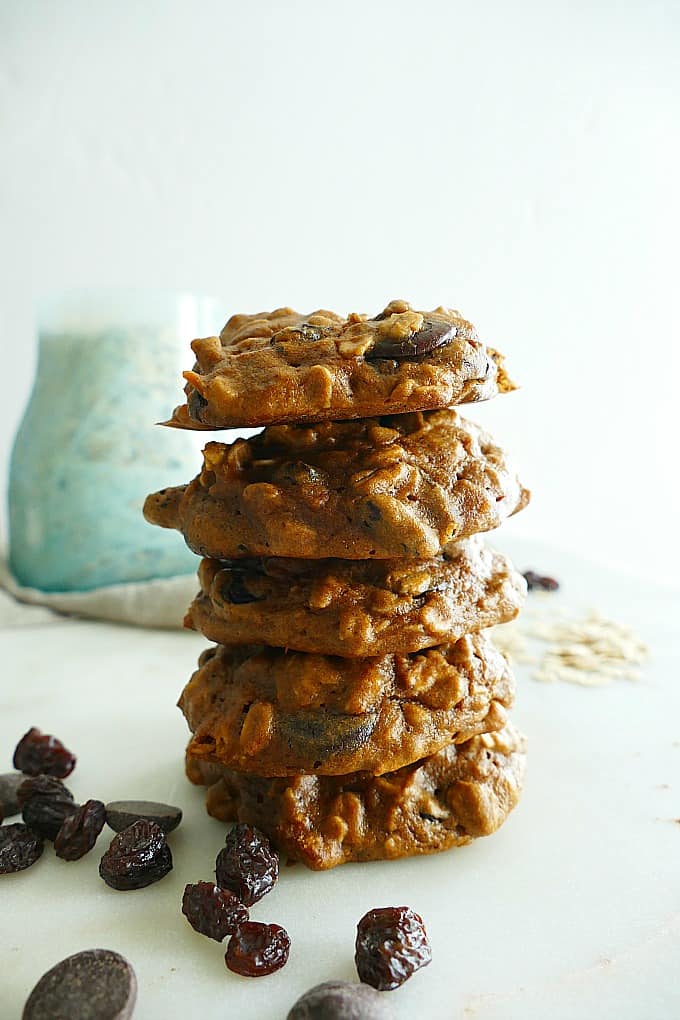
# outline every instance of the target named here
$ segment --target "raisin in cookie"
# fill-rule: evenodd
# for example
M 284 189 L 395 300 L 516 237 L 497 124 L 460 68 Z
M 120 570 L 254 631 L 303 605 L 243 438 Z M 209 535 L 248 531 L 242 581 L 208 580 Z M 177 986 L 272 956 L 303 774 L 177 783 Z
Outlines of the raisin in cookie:
M 165 489 L 146 498 L 144 514 L 151 523 L 180 530 L 191 550 L 215 560 L 268 555 L 298 558 L 386 559 L 407 557 L 428 558 L 439 554 L 446 543 L 497 527 L 503 519 L 524 507 L 529 497 L 503 453 L 488 434 L 450 409 L 304 426 L 271 426 L 253 438 L 236 440 L 233 444 L 208 443 L 204 451 L 204 470 L 187 486 Z
M 515 388 L 504 371 L 502 356 L 479 340 L 474 327 L 455 311 L 441 307 L 431 312 L 417 312 L 405 301 L 394 301 L 374 318 L 353 314 L 346 319 L 323 309 L 305 316 L 285 307 L 270 313 L 232 316 L 220 336 L 194 340 L 192 347 L 197 359 L 193 371 L 185 372 L 187 403 L 177 408 L 168 424 L 184 428 L 219 428 L 358 418 L 379 414 L 438 408 L 485 399 Z
M 218 647 L 204 653 L 179 702 L 193 735 L 188 751 L 196 758 L 263 775 L 280 776 L 308 773 L 335 775 L 363 770 L 373 773 L 385 773 L 475 734 L 501 728 L 514 694 L 514 682 L 506 661 L 485 636 L 480 634 L 410 655 L 347 659 L 254 646 Z
M 475 838 L 491 834 L 501 826 L 520 797 L 525 761 L 525 739 L 509 724 L 502 730 L 477 736 L 462 744 L 453 744 L 424 759 L 382 776 L 359 773 L 338 777 L 303 775 L 290 778 L 260 778 L 202 762 L 187 754 L 187 773 L 192 782 L 209 786 L 206 808 L 211 815 L 226 822 L 240 821 L 260 827 L 290 859 L 299 860 L 314 870 L 327 869 L 346 862 L 396 858 L 431 853 L 466 844 Z
M 229 561 L 203 560 L 199 569 L 201 591 L 188 611 L 185 623 L 220 644 L 259 643 L 321 654 L 353 657 L 382 655 L 392 652 L 406 653 L 440 644 L 515 618 L 525 598 L 526 582 L 506 557 L 488 548 L 478 536 L 451 544 L 447 552 L 432 560 L 311 560 L 268 558 Z

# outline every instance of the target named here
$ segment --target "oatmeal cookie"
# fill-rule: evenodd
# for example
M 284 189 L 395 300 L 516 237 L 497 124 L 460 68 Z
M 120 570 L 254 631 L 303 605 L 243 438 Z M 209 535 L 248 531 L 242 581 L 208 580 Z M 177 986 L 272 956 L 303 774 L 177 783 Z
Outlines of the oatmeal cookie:
M 188 611 L 185 623 L 213 641 L 223 644 L 265 643 L 277 647 L 349 657 L 382 655 L 392 652 L 406 653 L 440 644 L 515 618 L 525 598 L 526 582 L 505 556 L 488 548 L 478 536 L 451 544 L 446 554 L 430 560 L 310 560 L 271 558 L 229 561 L 203 560 L 199 569 L 201 591 Z
M 524 774 L 525 740 L 509 723 L 504 729 L 474 737 L 465 743 L 449 745 L 431 756 L 379 777 L 364 773 L 340 776 L 301 775 L 289 778 L 264 778 L 240 773 L 187 756 L 187 773 L 192 782 L 208 786 L 207 812 L 222 821 L 243 821 L 262 829 L 290 859 L 299 860 L 314 870 L 328 869 L 344 862 L 396 858 L 436 852 L 471 842 L 474 838 L 489 835 L 499 828 L 519 799 Z
M 465 402 L 484 400 L 515 388 L 504 370 L 502 356 L 479 340 L 474 327 L 453 310 L 440 307 L 431 312 L 415 311 L 406 301 L 393 301 L 375 318 L 354 314 L 345 319 L 323 309 L 304 316 L 286 307 L 270 313 L 232 316 L 220 336 L 195 340 L 191 345 L 197 360 L 193 370 L 185 373 L 187 402 L 176 409 L 168 425 L 184 428 L 218 428 L 349 419 L 389 413 L 446 407 Z
M 514 694 L 514 682 L 506 661 L 485 636 L 480 634 L 415 654 L 348 659 L 255 646 L 219 647 L 205 651 L 179 702 L 193 735 L 188 751 L 196 758 L 263 775 L 280 776 L 308 773 L 335 775 L 363 770 L 373 773 L 385 773 L 436 751 L 452 742 L 463 742 L 475 734 L 501 728 Z
M 406 557 L 429 558 L 438 554 L 448 542 L 497 527 L 503 519 L 524 507 L 529 497 L 503 453 L 488 434 L 450 409 L 304 426 L 272 426 L 250 439 L 238 439 L 231 445 L 209 442 L 204 451 L 204 470 L 187 486 L 165 489 L 146 498 L 144 514 L 151 523 L 180 530 L 192 551 L 209 558 L 226 559 L 268 555 L 297 558 L 385 559 Z

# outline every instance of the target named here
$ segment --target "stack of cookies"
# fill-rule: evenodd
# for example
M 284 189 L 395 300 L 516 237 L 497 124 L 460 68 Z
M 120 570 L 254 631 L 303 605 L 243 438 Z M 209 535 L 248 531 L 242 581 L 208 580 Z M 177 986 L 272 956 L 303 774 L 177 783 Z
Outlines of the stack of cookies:
M 519 798 L 524 764 L 524 741 L 505 717 L 514 695 L 514 677 L 484 629 L 516 617 L 525 594 L 524 578 L 478 537 L 527 504 L 528 496 L 501 448 L 482 429 L 460 417 L 453 405 L 487 398 L 512 389 L 500 355 L 479 340 L 472 325 L 449 309 L 420 312 L 397 300 L 373 318 L 319 311 L 304 317 L 288 309 L 230 319 L 220 336 L 193 341 L 196 366 L 185 374 L 187 399 L 168 424 L 197 430 L 265 426 L 254 438 L 206 444 L 202 471 L 190 484 L 149 495 L 144 512 L 150 523 L 179 530 L 200 557 L 200 590 L 185 621 L 217 644 L 204 653 L 179 702 L 193 735 L 186 754 L 189 779 L 208 786 L 207 811 L 222 820 L 254 823 L 290 856 L 317 870 L 355 861 L 428 853 L 463 844 L 498 829 Z

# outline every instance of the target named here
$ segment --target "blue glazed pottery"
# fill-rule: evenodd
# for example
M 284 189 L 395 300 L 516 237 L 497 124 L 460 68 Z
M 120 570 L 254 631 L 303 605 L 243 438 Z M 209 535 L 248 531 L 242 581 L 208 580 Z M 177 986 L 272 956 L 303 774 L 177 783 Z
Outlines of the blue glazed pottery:
M 142 515 L 142 502 L 149 491 L 190 480 L 198 468 L 198 438 L 192 434 L 158 426 L 181 400 L 181 369 L 191 367 L 190 341 L 197 336 L 212 335 L 221 328 L 219 308 L 214 300 L 187 295 L 130 293 L 61 296 L 44 303 L 40 310 L 38 364 L 33 390 L 12 449 L 9 488 L 10 566 L 18 583 L 46 591 L 88 590 L 117 583 L 165 577 L 196 571 L 197 561 L 177 533 L 148 526 Z

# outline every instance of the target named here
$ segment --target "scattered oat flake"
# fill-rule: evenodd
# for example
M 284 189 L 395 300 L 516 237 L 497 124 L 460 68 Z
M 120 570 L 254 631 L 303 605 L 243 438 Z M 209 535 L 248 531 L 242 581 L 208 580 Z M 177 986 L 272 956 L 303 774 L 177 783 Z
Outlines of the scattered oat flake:
M 620 679 L 632 681 L 639 679 L 641 665 L 649 655 L 649 650 L 631 629 L 615 621 L 605 618 L 598 611 L 590 610 L 579 618 L 569 617 L 566 612 L 546 614 L 527 613 L 523 620 L 494 628 L 493 635 L 494 641 L 511 662 L 537 665 L 531 677 L 537 681 L 550 683 L 560 681 L 586 686 L 601 686 Z M 548 647 L 538 657 L 531 652 L 530 638 L 544 643 Z

